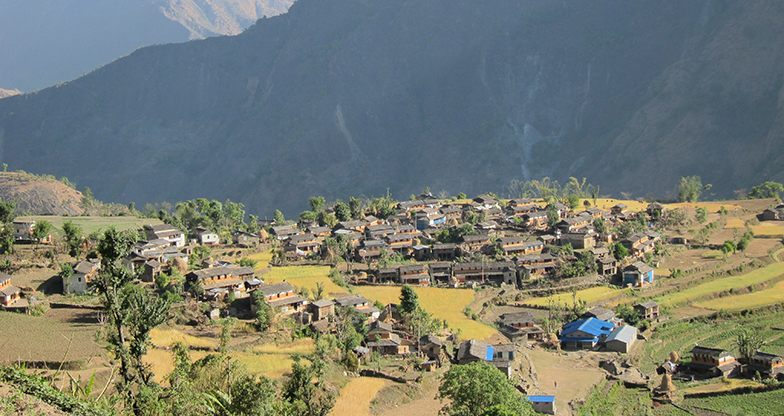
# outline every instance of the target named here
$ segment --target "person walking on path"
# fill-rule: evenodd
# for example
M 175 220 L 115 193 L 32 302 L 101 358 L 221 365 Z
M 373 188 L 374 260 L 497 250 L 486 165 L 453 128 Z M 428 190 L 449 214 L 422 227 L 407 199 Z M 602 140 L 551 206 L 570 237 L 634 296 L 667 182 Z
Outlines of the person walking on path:
M 557 391 L 557 385 L 558 387 L 557 381 L 554 381 L 554 386 Z

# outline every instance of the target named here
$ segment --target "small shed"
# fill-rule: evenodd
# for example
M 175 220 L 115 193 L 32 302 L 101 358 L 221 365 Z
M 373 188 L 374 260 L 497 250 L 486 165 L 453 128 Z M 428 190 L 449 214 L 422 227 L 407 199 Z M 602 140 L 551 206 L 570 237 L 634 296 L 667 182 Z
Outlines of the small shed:
M 532 404 L 533 409 L 536 413 L 549 414 L 556 415 L 555 396 L 537 395 L 529 395 L 528 399 Z
M 625 325 L 616 328 L 609 334 L 605 342 L 605 345 L 608 350 L 625 353 L 629 352 L 636 341 L 638 329 L 629 325 Z

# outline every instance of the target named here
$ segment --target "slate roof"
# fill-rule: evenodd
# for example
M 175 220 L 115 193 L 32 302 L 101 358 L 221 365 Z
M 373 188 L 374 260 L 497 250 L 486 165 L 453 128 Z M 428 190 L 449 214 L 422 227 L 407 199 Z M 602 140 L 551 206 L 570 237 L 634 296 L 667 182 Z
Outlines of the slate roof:
M 433 335 L 425 335 L 420 338 L 420 345 L 426 346 L 427 345 L 432 344 L 440 346 L 442 346 L 442 344 L 441 340 L 437 337 Z
M 689 352 L 692 354 L 711 356 L 711 357 L 718 358 L 728 357 L 732 354 L 728 351 L 723 349 L 698 346 L 696 346 Z
M 2 292 L 5 296 L 9 297 L 15 294 L 20 292 L 20 290 L 17 286 L 10 285 L 0 290 L 1 294 Z
M 653 301 L 647 301 L 649 302 L 640 303 L 634 306 L 639 306 L 645 309 L 650 309 L 659 306 L 659 305 L 657 302 Z
M 509 313 L 503 314 L 500 318 L 502 323 L 510 325 L 517 323 L 531 323 L 535 322 L 535 316 L 530 312 L 524 311 L 526 312 Z
M 328 299 L 322 299 L 312 302 L 312 303 L 315 307 L 320 308 L 328 307 L 334 305 L 334 304 L 335 303 Z
M 583 316 L 588 317 L 593 317 L 600 320 L 604 321 L 608 321 L 615 317 L 615 312 L 609 309 L 601 307 L 596 307 L 586 312 Z
M 0 285 L 4 284 L 10 281 L 12 277 L 12 276 L 9 275 L 5 273 L 0 273 Z
M 335 299 L 335 303 L 341 306 L 354 306 L 359 305 L 364 303 L 371 304 L 370 300 L 361 295 L 356 295 Z
M 784 362 L 784 358 L 778 355 L 774 354 L 758 351 L 750 358 L 756 361 L 760 361 L 772 364 L 776 364 Z
M 259 290 L 266 296 L 283 293 L 293 292 L 295 288 L 290 284 L 286 282 L 276 284 L 268 285 L 262 285 L 258 287 L 258 291 Z
M 494 353 L 494 349 L 484 342 L 476 339 L 471 339 L 460 344 L 458 351 L 458 361 L 468 358 L 473 358 L 488 361 L 492 361 Z

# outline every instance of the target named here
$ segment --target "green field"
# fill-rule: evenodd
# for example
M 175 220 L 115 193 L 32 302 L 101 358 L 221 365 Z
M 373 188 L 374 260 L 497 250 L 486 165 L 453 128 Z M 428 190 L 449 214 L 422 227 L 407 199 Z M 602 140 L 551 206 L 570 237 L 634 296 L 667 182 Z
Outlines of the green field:
M 73 223 L 82 227 L 84 236 L 93 232 L 105 230 L 114 225 L 118 230 L 137 229 L 141 228 L 145 225 L 155 225 L 163 223 L 156 218 L 153 219 L 128 216 L 108 217 L 92 216 L 76 216 L 72 217 L 60 216 L 26 216 L 24 217 L 17 217 L 17 220 L 34 220 L 36 221 L 45 220 L 51 223 L 56 230 L 57 233 L 62 234 L 62 224 L 68 221 L 72 221 Z
M 773 303 L 780 303 L 784 302 L 784 280 L 770 288 L 746 294 L 720 298 L 694 304 L 694 306 L 707 309 L 718 310 L 723 309 L 728 310 L 753 308 L 762 306 Z
M 784 263 L 778 262 L 742 275 L 733 276 L 717 279 L 707 283 L 701 284 L 691 288 L 655 299 L 661 304 L 666 305 L 671 305 L 680 303 L 699 298 L 710 294 L 724 292 L 734 288 L 741 288 L 760 283 L 784 274 Z

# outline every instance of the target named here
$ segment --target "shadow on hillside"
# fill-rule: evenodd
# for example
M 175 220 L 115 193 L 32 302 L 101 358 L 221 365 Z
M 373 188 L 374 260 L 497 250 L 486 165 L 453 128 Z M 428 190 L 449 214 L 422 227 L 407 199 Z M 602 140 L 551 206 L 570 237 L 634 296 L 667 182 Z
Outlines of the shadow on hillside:
M 62 294 L 63 290 L 62 279 L 56 275 L 51 277 L 39 285 L 35 290 L 48 296 L 55 294 Z

